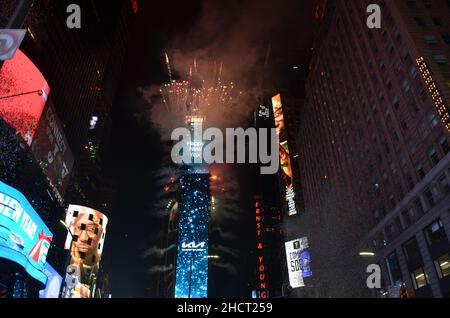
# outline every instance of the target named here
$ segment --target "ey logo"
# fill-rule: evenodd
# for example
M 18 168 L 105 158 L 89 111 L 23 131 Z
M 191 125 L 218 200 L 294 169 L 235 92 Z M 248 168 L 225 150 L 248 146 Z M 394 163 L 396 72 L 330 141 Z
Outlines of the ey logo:
M 379 5 L 375 4 L 370 4 L 367 8 L 366 12 L 370 14 L 367 19 L 367 27 L 370 29 L 380 29 L 381 27 L 381 9 Z

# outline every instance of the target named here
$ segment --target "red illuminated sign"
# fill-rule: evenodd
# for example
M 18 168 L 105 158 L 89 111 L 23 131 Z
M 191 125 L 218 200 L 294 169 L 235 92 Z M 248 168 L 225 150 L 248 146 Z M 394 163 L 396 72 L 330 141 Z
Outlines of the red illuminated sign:
M 13 59 L 6 61 L 0 71 L 0 117 L 18 132 L 27 143 L 31 145 L 37 126 L 42 114 L 50 90 L 45 79 L 37 68 L 33 63 L 21 50 L 18 49 Z
M 138 5 L 137 0 L 131 0 L 132 10 L 133 8 L 133 13 L 135 13 L 136 14 L 138 10 Z
M 258 294 L 259 298 L 267 298 L 267 270 L 265 261 L 264 250 L 262 223 L 263 219 L 262 210 L 260 206 L 260 202 L 256 200 L 255 205 L 255 213 L 257 240 L 257 255 L 258 263 L 257 267 L 258 277 L 258 290 L 259 290 Z

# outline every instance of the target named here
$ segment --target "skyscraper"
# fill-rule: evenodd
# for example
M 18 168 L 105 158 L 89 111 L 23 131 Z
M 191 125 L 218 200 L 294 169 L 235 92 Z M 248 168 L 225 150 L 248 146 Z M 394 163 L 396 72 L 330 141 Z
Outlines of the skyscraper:
M 206 298 L 208 295 L 208 252 L 209 216 L 211 202 L 210 183 L 210 176 L 208 167 L 200 163 L 193 163 L 182 168 L 179 189 L 179 197 L 178 210 L 179 216 L 176 273 L 175 298 Z M 194 138 L 193 142 L 190 145 L 190 155 L 193 161 L 197 159 L 202 159 L 203 146 L 203 142 Z M 194 131 L 196 125 L 202 125 L 204 121 L 204 117 L 192 116 L 188 116 L 187 123 L 191 131 Z
M 309 235 L 314 273 L 313 289 L 321 296 L 372 296 L 376 295 L 366 285 L 365 265 L 376 262 L 382 267 L 384 295 L 404 283 L 419 297 L 440 297 L 449 295 L 450 214 L 450 182 L 448 170 L 450 163 L 448 104 L 450 99 L 449 47 L 450 21 L 449 2 L 441 1 L 328 1 L 321 31 L 316 43 L 307 84 L 307 98 L 301 110 L 298 140 L 299 157 L 305 203 L 305 214 L 298 227 Z M 366 7 L 373 2 L 380 5 L 382 17 L 382 29 L 369 29 L 366 24 L 367 16 Z M 375 257 L 367 259 L 359 257 L 359 252 L 375 252 Z

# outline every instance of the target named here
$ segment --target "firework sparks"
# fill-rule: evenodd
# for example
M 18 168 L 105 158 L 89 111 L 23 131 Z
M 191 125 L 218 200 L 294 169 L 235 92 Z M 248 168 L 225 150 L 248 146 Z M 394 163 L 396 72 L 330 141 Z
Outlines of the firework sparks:
M 166 51 L 165 53 L 165 59 L 166 65 L 168 72 L 170 83 L 172 83 L 172 73 L 169 57 Z

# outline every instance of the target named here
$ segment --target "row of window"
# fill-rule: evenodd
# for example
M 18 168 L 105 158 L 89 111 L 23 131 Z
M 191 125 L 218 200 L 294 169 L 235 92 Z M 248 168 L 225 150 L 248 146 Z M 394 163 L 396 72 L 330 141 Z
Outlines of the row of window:
M 427 26 L 427 24 L 424 17 L 415 17 L 414 19 L 417 25 L 421 27 Z M 443 19 L 440 17 L 432 17 L 433 24 L 436 26 L 443 26 Z
M 435 244 L 438 244 L 444 241 L 448 242 L 445 230 L 440 219 L 434 222 L 423 230 L 429 247 L 431 247 Z M 423 262 L 419 247 L 416 238 L 414 237 L 402 245 L 402 250 L 408 264 L 412 261 L 420 259 L 423 265 Z M 394 251 L 388 256 L 386 260 L 391 275 L 393 286 L 403 281 L 402 273 L 396 252 Z M 435 268 L 439 278 L 440 279 L 450 276 L 450 253 L 448 252 L 434 259 Z M 420 267 L 416 268 L 410 272 L 411 280 L 416 290 L 426 286 L 429 284 L 429 276 L 422 264 Z
M 450 183 L 445 174 L 436 179 L 436 182 L 438 194 L 435 194 L 431 188 L 425 188 L 422 193 L 422 195 L 413 200 L 411 206 L 400 213 L 400 215 L 396 216 L 393 220 L 378 236 L 374 241 L 374 249 L 380 249 L 387 245 L 399 235 L 438 203 L 438 201 L 446 197 L 450 194 Z M 386 210 L 384 204 L 380 204 L 375 212 L 374 211 L 375 222 L 378 223 L 386 216 Z M 396 204 L 394 194 L 388 197 L 391 209 L 395 208 Z M 376 185 L 377 190 L 380 186 Z
M 406 4 L 411 8 L 417 8 L 417 0 L 406 0 Z M 425 8 L 429 8 L 428 9 L 433 7 L 433 0 L 423 0 L 423 1 Z M 449 8 L 450 6 L 450 0 L 447 0 L 447 4 Z
M 428 36 L 424 36 L 424 39 L 427 44 L 431 45 L 435 45 L 439 43 L 438 39 L 436 36 L 432 35 L 426 35 Z M 443 34 L 442 37 L 443 41 L 447 44 L 450 44 L 450 34 Z

